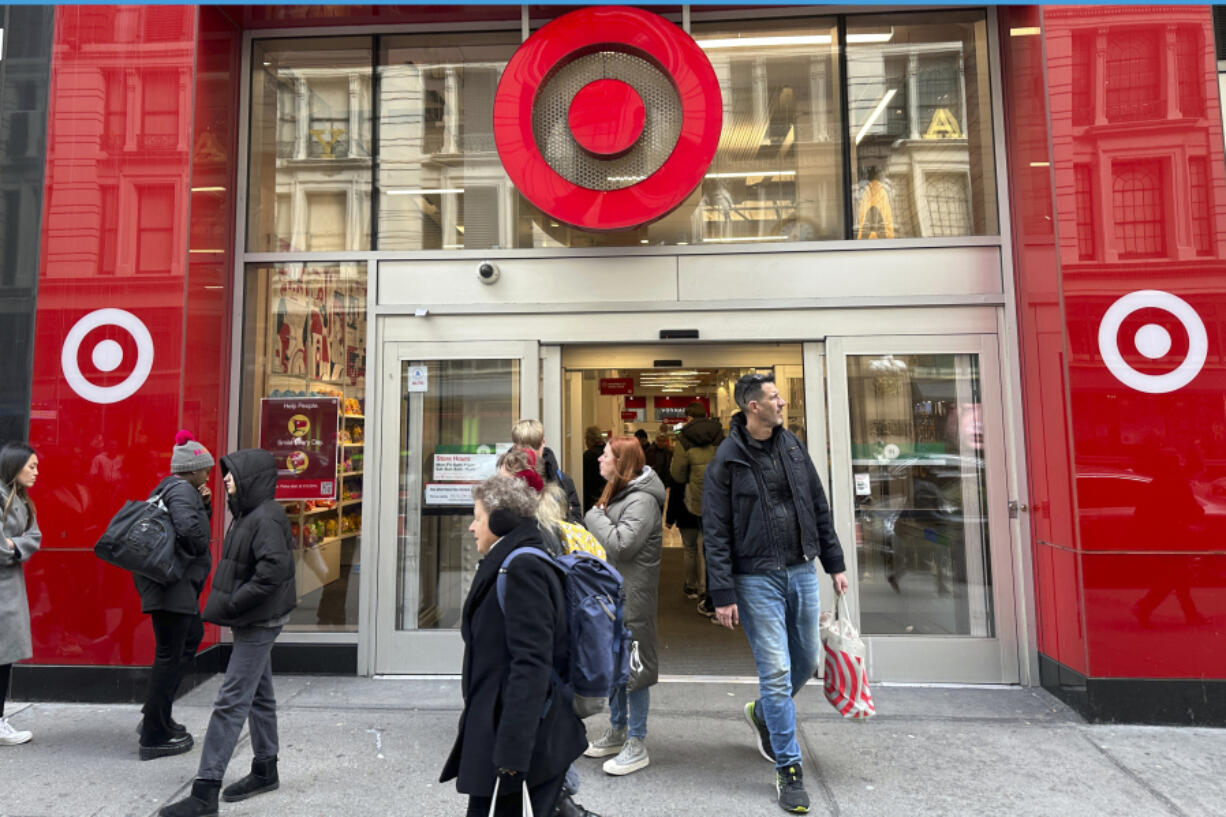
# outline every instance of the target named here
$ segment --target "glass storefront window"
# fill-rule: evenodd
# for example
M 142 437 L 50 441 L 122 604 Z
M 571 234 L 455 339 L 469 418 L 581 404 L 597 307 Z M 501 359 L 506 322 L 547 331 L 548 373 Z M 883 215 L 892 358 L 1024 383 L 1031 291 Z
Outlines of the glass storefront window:
M 500 162 L 493 135 L 492 112 L 494 98 L 501 72 L 520 43 L 519 30 L 508 32 L 384 37 L 381 44 L 379 76 L 378 247 L 383 250 L 478 249 L 514 246 L 509 215 L 516 194 Z
M 437 250 L 614 246 L 740 245 L 778 242 L 984 235 L 999 234 L 985 12 L 953 11 L 847 17 L 797 17 L 725 21 L 695 19 L 690 33 L 710 59 L 723 93 L 724 117 L 719 147 L 704 181 L 677 209 L 649 225 L 606 234 L 573 229 L 541 212 L 517 192 L 502 167 L 493 137 L 492 106 L 502 72 L 521 42 L 520 30 L 379 36 L 356 37 L 261 40 L 253 44 L 247 246 L 251 252 L 323 252 L 343 250 Z M 840 75 L 839 30 L 845 20 L 847 76 Z M 845 190 L 844 175 L 850 166 L 852 188 Z M 848 104 L 846 120 L 840 103 L 845 88 Z
M 401 461 L 398 466 L 400 499 L 397 527 L 397 630 L 426 630 L 459 628 L 461 610 L 480 557 L 468 528 L 473 518 L 472 486 L 494 474 L 497 455 L 511 447 L 510 430 L 518 415 L 520 374 L 518 359 L 476 359 L 462 360 L 404 361 L 402 367 Z M 428 391 L 412 388 L 409 373 L 424 370 Z
M 717 74 L 724 100 L 724 119 L 718 150 L 703 185 L 693 218 L 696 225 L 694 243 L 722 244 L 840 239 L 844 237 L 842 182 L 843 148 L 840 127 L 837 29 L 833 18 L 744 23 L 693 24 L 692 36 L 705 51 Z
M 250 252 L 315 252 L 371 249 L 370 230 L 372 163 L 371 91 L 372 46 L 370 38 L 309 38 L 305 39 L 259 41 L 254 44 L 252 64 L 250 158 L 248 187 L 247 246 Z
M 847 76 L 853 181 L 853 236 L 857 239 L 992 235 L 998 232 L 986 22 L 982 11 L 849 18 L 847 26 Z
M 862 632 L 867 635 L 893 634 L 990 636 L 994 635 L 981 392 L 978 355 L 967 354 L 848 356 L 847 365 L 855 498 L 855 525 Z
M 365 447 L 366 299 L 367 276 L 365 264 L 284 264 L 248 266 L 246 278 L 246 317 L 243 342 L 244 370 L 240 408 L 241 447 L 272 447 L 268 440 L 284 430 L 270 418 L 283 416 L 295 400 L 333 406 L 320 435 L 336 434 L 336 445 L 322 448 L 336 452 L 311 499 L 300 493 L 283 502 L 295 537 L 294 559 L 299 600 L 286 629 L 293 631 L 356 631 L 358 622 Z M 296 475 L 294 463 L 278 463 L 281 473 L 279 491 Z M 320 415 L 303 410 L 303 415 L 317 422 Z

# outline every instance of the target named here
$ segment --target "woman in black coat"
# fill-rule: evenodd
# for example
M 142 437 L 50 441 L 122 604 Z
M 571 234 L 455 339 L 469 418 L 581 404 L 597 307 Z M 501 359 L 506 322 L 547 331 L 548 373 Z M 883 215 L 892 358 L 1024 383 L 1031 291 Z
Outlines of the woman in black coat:
M 172 716 L 172 707 L 178 687 L 203 637 L 203 626 L 199 606 L 199 598 L 211 568 L 210 543 L 211 492 L 207 485 L 214 463 L 211 453 L 186 430 L 180 430 L 176 436 L 171 458 L 171 475 L 162 480 L 150 496 L 160 496 L 168 512 L 175 532 L 176 550 L 185 567 L 183 578 L 171 584 L 163 584 L 138 574 L 133 574 L 136 589 L 140 595 L 142 612 L 150 615 L 156 643 L 140 728 L 140 759 L 147 760 L 184 753 L 193 747 L 193 738 Z
M 534 519 L 535 495 L 521 480 L 497 475 L 474 489 L 474 519 L 471 528 L 481 559 L 463 609 L 461 631 L 465 644 L 462 685 L 465 706 L 460 718 L 457 738 L 440 777 L 440 782 L 456 779 L 457 791 L 469 795 L 468 817 L 488 817 L 497 782 L 497 815 L 520 816 L 525 782 L 534 813 L 543 817 L 554 814 L 566 770 L 586 747 L 585 729 L 573 710 L 571 689 L 565 683 L 569 657 L 566 609 L 560 576 L 554 567 L 533 555 L 518 556 L 505 571 L 505 597 L 500 605 L 496 586 L 501 566 L 511 552 L 522 547 L 542 547 Z

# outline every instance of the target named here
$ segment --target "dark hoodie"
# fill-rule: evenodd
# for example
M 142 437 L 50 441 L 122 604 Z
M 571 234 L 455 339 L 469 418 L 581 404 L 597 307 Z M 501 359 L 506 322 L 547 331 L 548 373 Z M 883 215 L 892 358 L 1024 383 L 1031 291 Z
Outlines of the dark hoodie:
M 227 499 L 234 518 L 224 539 L 222 555 L 213 577 L 212 588 L 203 616 L 206 621 L 230 627 L 274 625 L 291 611 L 297 604 L 292 551 L 293 541 L 289 522 L 283 508 L 274 500 L 277 472 L 274 458 L 269 452 L 259 449 L 245 449 L 228 454 L 220 460 L 222 475 L 233 473 L 237 491 Z

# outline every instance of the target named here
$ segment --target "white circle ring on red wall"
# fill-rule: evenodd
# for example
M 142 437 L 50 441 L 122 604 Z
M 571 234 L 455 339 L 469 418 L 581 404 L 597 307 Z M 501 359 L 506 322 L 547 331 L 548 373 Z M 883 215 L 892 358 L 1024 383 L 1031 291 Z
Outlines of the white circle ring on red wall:
M 1199 374 L 1207 359 L 1208 341 L 1205 324 L 1192 306 L 1174 294 L 1158 290 L 1142 290 L 1132 292 L 1118 299 L 1109 307 L 1100 324 L 1098 335 L 1099 350 L 1107 367 L 1116 378 L 1129 387 L 1145 393 L 1160 394 L 1175 391 L 1187 385 Z M 1188 348 L 1186 356 L 1179 366 L 1165 374 L 1153 375 L 1140 372 L 1124 360 L 1119 349 L 1118 334 L 1123 321 L 1135 312 L 1145 308 L 1155 308 L 1169 313 L 1181 323 L 1188 335 Z M 1160 357 L 1170 347 L 1169 336 L 1155 324 L 1142 326 L 1137 338 L 1138 351 L 1147 358 Z
M 151 335 L 144 323 L 132 313 L 116 308 L 104 308 L 89 313 L 77 321 L 66 336 L 61 353 L 61 364 L 65 379 L 69 385 L 79 396 L 93 403 L 108 404 L 119 402 L 133 395 L 144 384 L 152 370 L 154 355 L 154 347 Z M 82 343 L 88 333 L 103 326 L 116 326 L 131 334 L 137 349 L 137 360 L 132 372 L 121 382 L 112 386 L 99 386 L 89 381 L 81 372 L 78 360 Z M 99 342 L 91 354 L 96 366 L 103 370 L 114 370 L 120 361 L 116 359 L 117 344 L 110 339 Z

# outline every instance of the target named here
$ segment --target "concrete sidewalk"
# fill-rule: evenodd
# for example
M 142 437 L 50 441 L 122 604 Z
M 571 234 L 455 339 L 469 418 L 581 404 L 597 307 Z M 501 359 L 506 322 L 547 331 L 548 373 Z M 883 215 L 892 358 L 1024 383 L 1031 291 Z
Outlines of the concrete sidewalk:
M 866 723 L 843 722 L 830 708 L 816 683 L 799 700 L 806 778 L 815 814 L 854 817 L 937 815 L 1024 817 L 1028 815 L 1226 816 L 1226 729 L 1089 725 L 1046 692 L 1028 689 L 875 688 L 880 715 Z M 458 681 L 281 676 L 276 681 L 280 710 L 282 786 L 277 792 L 220 808 L 227 817 L 250 815 L 460 815 L 466 800 L 436 778 L 454 736 L 459 708 Z M 740 710 L 756 693 L 756 684 L 667 682 L 653 688 L 648 742 L 652 765 L 624 779 L 604 776 L 598 760 L 579 759 L 583 788 L 576 800 L 606 817 L 641 815 L 777 815 L 772 766 L 760 757 Z M 15 704 L 7 708 L 14 726 L 35 731 L 34 742 L 20 747 L 0 747 L 0 815 L 11 817 L 147 817 L 188 790 L 199 759 L 199 746 L 182 756 L 140 763 L 134 729 L 140 716 L 137 705 Z M 201 740 L 220 677 L 190 692 L 176 706 L 175 715 Z M 246 772 L 252 755 L 245 732 L 226 779 L 229 783 Z M 603 717 L 589 720 L 590 733 L 603 729 Z

